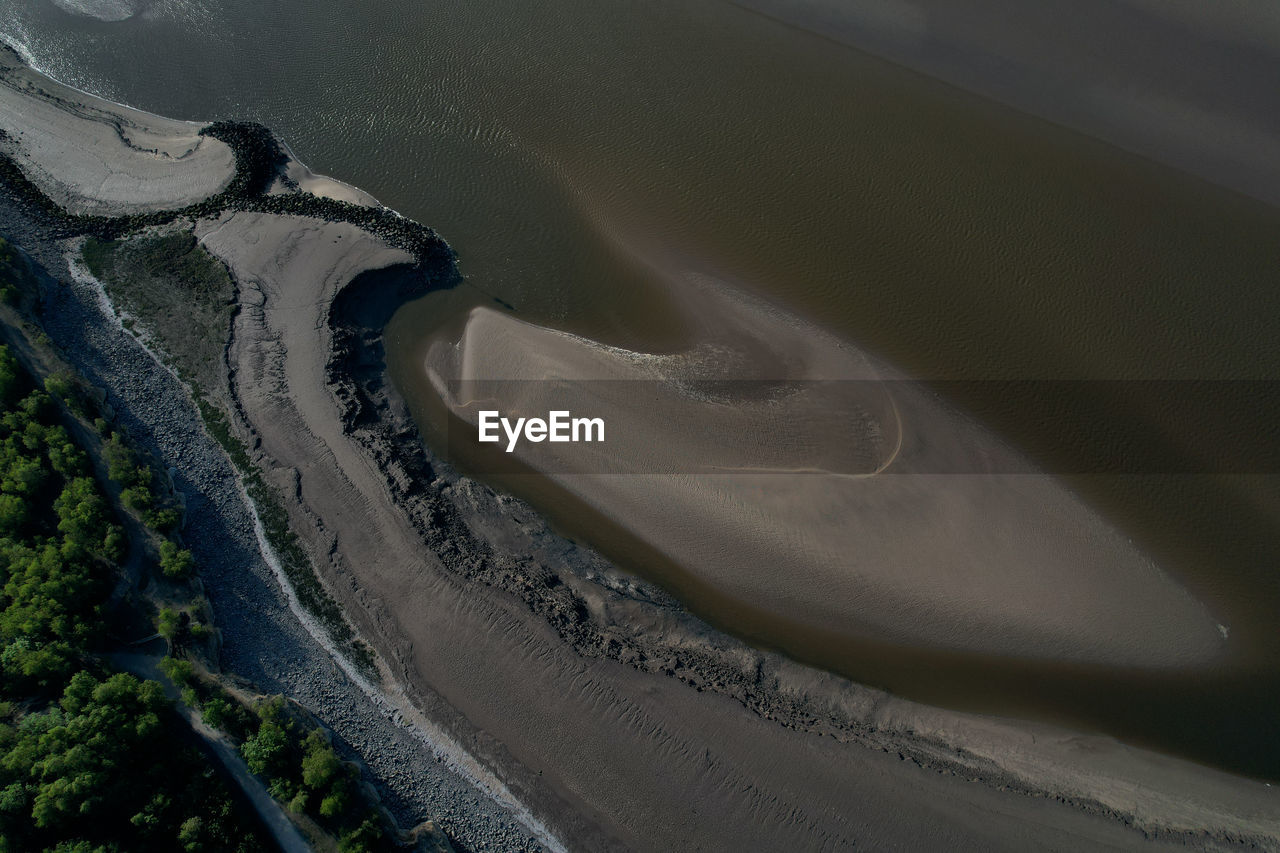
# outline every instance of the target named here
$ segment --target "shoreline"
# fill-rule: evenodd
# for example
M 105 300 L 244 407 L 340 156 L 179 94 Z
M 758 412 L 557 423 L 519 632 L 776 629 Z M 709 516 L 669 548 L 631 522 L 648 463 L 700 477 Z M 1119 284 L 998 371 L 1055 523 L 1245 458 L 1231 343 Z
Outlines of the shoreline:
M 188 495 L 218 518 L 235 516 L 224 494 L 216 497 L 190 482 L 199 476 L 183 473 L 192 464 L 192 433 L 200 437 L 201 450 L 194 454 L 207 467 L 209 453 L 228 469 L 213 492 L 229 487 L 245 520 L 224 522 L 248 535 L 254 555 L 278 586 L 283 614 L 270 616 L 263 625 L 242 620 L 222 627 L 230 634 L 248 629 L 261 636 L 273 626 L 287 638 L 290 618 L 305 629 L 306 640 L 317 644 L 321 659 L 299 669 L 299 680 L 265 670 L 256 656 L 235 652 L 228 657 L 241 663 L 230 668 L 238 678 L 258 669 L 255 685 L 284 690 L 290 697 L 313 700 L 310 707 L 352 746 L 382 729 L 378 742 L 356 749 L 366 767 L 382 771 L 404 765 L 406 753 L 426 749 L 427 766 L 440 765 L 467 782 L 463 787 L 483 792 L 501 812 L 520 812 L 518 803 L 484 780 L 484 772 L 456 745 L 433 736 L 430 723 L 405 702 L 369 683 L 312 613 L 299 606 L 293 586 L 282 575 L 254 505 L 222 448 L 217 445 L 190 399 L 191 388 L 164 358 L 133 330 L 127 330 L 101 286 L 65 247 L 68 226 L 31 205 L 21 189 L 15 200 L 10 183 L 0 179 L 0 229 L 17 237 L 46 282 L 45 301 L 68 308 L 68 294 L 57 287 L 63 278 L 86 290 L 86 302 L 62 319 L 64 335 L 70 317 L 100 313 L 104 331 L 83 323 L 90 339 L 84 339 L 78 327 L 58 341 L 112 396 L 132 431 L 176 472 Z M 412 826 L 434 818 L 458 834 L 458 819 L 476 806 L 460 800 L 458 783 L 437 778 L 442 771 L 436 768 L 406 778 L 401 769 L 379 779 L 381 793 L 401 825 Z M 221 567 L 228 577 L 219 577 L 216 585 L 236 589 L 258 582 L 250 565 L 231 564 L 220 550 L 212 551 L 187 529 L 192 547 L 203 563 Z M 463 825 L 475 822 L 476 832 L 460 832 L 467 843 L 512 844 L 517 839 L 493 817 L 474 813 Z M 151 396 L 130 393 L 133 384 L 158 382 L 169 387 L 166 396 L 182 398 L 183 415 L 155 405 Z M 146 369 L 118 367 L 114 359 L 95 357 L 104 340 L 115 338 L 105 349 L 115 351 L 117 359 L 135 347 L 150 366 Z M 345 680 L 370 707 L 352 714 L 351 702 L 333 703 L 333 679 Z M 303 661 L 314 653 L 295 637 L 286 658 Z M 543 843 L 528 849 L 560 849 L 544 832 Z M 187 420 L 174 437 L 171 427 L 173 417 Z M 332 179 L 305 171 L 315 183 Z M 160 379 L 142 380 L 152 369 L 160 372 Z M 261 651 L 268 653 L 279 643 L 268 642 Z M 411 748 L 398 732 L 410 733 Z M 524 820 L 537 827 L 536 821 L 525 812 Z M 185 450 L 174 451 L 174 440 Z M 421 787 L 434 778 L 431 788 Z M 315 692 L 327 684 L 327 692 Z
M 415 459 L 421 479 L 433 477 L 466 496 L 455 504 L 459 526 L 446 535 L 465 537 L 476 528 L 506 523 L 519 526 L 536 550 L 570 552 L 577 558 L 564 561 L 579 577 L 558 576 L 585 599 L 587 614 L 617 610 L 619 597 L 645 607 L 670 611 L 669 633 L 684 635 L 675 642 L 647 647 L 642 638 L 632 638 L 634 647 L 617 646 L 617 623 L 597 626 L 589 618 L 573 621 L 561 596 L 531 602 L 529 592 L 557 588 L 498 573 L 472 572 L 469 577 L 523 596 L 533 613 L 550 613 L 561 637 L 584 655 L 609 657 L 673 677 L 696 689 L 722 692 L 760 716 L 790 729 L 814 733 L 889 753 L 938 773 L 965 777 L 1011 792 L 1036 798 L 1050 796 L 1086 812 L 1115 819 L 1159 838 L 1167 832 L 1188 841 L 1198 834 L 1194 829 L 1173 830 L 1090 796 L 1070 793 L 1069 771 L 1061 775 L 1057 789 L 1037 785 L 1004 765 L 1017 748 L 1002 756 L 1002 739 L 1030 738 L 1024 749 L 1040 738 L 1076 743 L 1085 750 L 1113 748 L 1142 762 L 1147 756 L 1191 775 L 1201 770 L 1225 779 L 1243 779 L 1179 759 L 1123 745 L 1106 736 L 1076 734 L 1058 726 L 927 707 L 825 672 L 818 673 L 831 704 L 796 702 L 786 694 L 814 671 L 777 653 L 756 649 L 701 622 L 660 588 L 615 569 L 597 555 L 553 532 L 530 506 L 451 470 L 425 447 L 400 395 L 388 383 L 379 399 L 360 392 L 361 375 L 375 380 L 381 372 L 359 347 L 382 346 L 376 335 L 346 326 L 347 352 L 336 346 L 328 380 L 340 399 L 349 400 L 347 428 L 357 438 L 367 432 L 366 447 L 372 457 L 399 463 Z M 409 510 L 415 519 L 432 518 L 433 530 L 419 521 L 419 533 L 428 541 L 440 538 L 441 512 L 434 507 Z M 756 672 L 756 677 L 718 685 L 707 673 L 739 675 L 743 670 Z M 361 413 L 373 409 L 391 416 L 361 431 Z M 408 507 L 432 499 L 405 488 L 396 502 Z M 722 660 L 742 655 L 756 658 L 750 667 Z M 406 479 L 391 476 L 386 484 L 393 492 Z M 1261 836 L 1243 843 L 1274 844 L 1277 840 Z M 769 672 L 776 690 L 758 689 L 769 681 Z M 652 624 L 656 619 L 640 617 L 638 624 Z M 673 669 L 665 664 L 683 658 Z
M 701 760 L 687 751 L 699 730 L 733 737 L 775 758 L 808 753 L 820 742 L 856 765 L 828 768 L 822 778 L 792 781 L 835 810 L 837 799 L 811 786 L 847 777 L 870 764 L 903 809 L 918 796 L 950 808 L 967 803 L 1018 812 L 1024 831 L 1048 796 L 1067 802 L 1100 834 L 1139 841 L 1123 823 L 1171 840 L 1280 845 L 1280 827 L 1256 814 L 1253 821 L 1202 801 L 1198 815 L 1176 795 L 1123 809 L 1127 784 L 1091 800 L 1089 774 L 1039 787 L 1020 778 L 1050 775 L 1063 757 L 1101 749 L 1106 764 L 1146 763 L 1147 775 L 1210 780 L 1194 797 L 1212 799 L 1245 782 L 1182 762 L 1057 730 L 929 709 L 816 672 L 714 632 L 647 585 L 614 571 L 596 556 L 555 536 L 528 508 L 437 465 L 423 446 L 397 395 L 383 379 L 377 316 L 357 316 L 359 286 L 374 283 L 383 309 L 393 310 L 417 285 L 392 293 L 369 271 L 389 269 L 393 281 L 413 259 L 353 224 L 241 209 L 200 221 L 200 240 L 231 265 L 241 291 L 230 375 L 257 440 L 260 467 L 291 496 L 288 510 L 327 586 L 380 655 L 397 687 L 427 717 L 437 716 L 536 809 L 569 829 L 567 836 L 582 846 L 641 846 L 652 817 L 679 805 L 678 791 L 639 790 L 631 815 L 608 806 L 619 790 L 595 791 L 590 759 L 604 760 L 603 743 L 556 763 L 569 731 L 546 732 L 515 713 L 492 709 L 479 684 L 533 697 L 562 684 L 561 708 L 576 708 L 584 720 L 619 725 L 616 763 L 627 745 L 650 766 L 674 768 L 690 785 L 727 763 L 757 791 L 778 783 L 738 747 L 719 744 Z M 801 826 L 782 824 L 782 816 L 806 809 L 776 786 L 766 806 L 747 807 L 753 836 L 806 830 L 835 839 L 859 838 L 842 814 L 810 808 Z M 887 841 L 895 827 L 919 841 L 948 823 L 967 840 L 1017 837 L 949 813 L 912 829 L 882 819 L 867 837 Z M 474 650 L 446 649 L 414 620 L 424 618 L 418 607 L 436 607 L 435 627 L 452 626 Z M 654 735 L 631 727 L 643 718 L 659 724 L 665 742 L 683 744 L 675 755 L 655 753 Z M 744 805 L 740 794 L 716 790 L 705 795 L 729 814 Z M 302 256 L 315 276 L 293 276 L 278 258 Z M 644 699 L 655 690 L 689 715 L 684 720 Z M 1050 818 L 1070 838 L 1078 819 L 1056 811 Z M 549 661 L 540 678 L 515 664 Z M 476 660 L 495 660 L 494 672 L 475 672 Z M 346 496 L 370 516 L 350 518 Z M 392 533 L 379 540 L 359 528 L 375 526 Z M 588 696 L 574 695 L 585 676 L 593 686 Z M 431 600 L 451 599 L 466 618 Z M 689 824 L 683 831 L 704 834 L 717 828 Z M 906 795 L 926 778 L 930 792 Z M 482 654 L 505 648 L 512 660 Z M 987 783 L 971 792 L 970 777 Z

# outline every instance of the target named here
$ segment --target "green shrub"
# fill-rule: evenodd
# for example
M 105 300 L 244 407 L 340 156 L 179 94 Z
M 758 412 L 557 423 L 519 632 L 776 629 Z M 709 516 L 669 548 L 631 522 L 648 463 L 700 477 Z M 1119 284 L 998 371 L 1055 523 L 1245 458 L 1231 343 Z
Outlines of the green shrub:
M 177 641 L 181 627 L 181 617 L 178 612 L 170 608 L 162 608 L 159 612 L 157 622 L 157 630 L 159 634 L 171 643 Z
M 379 821 L 371 814 L 355 829 L 342 835 L 339 841 L 339 853 L 371 853 L 379 848 L 378 842 L 383 838 L 383 832 Z
M 153 496 L 148 488 L 141 486 L 132 486 L 121 491 L 120 498 L 125 507 L 134 512 L 141 514 L 149 510 L 153 503 Z
M 306 752 L 302 761 L 302 777 L 304 785 L 313 789 L 323 789 L 342 774 L 343 765 L 336 753 L 324 738 L 320 730 L 315 730 L 308 737 L 305 743 Z
M 194 557 L 188 549 L 180 549 L 173 541 L 166 540 L 160 544 L 159 552 L 161 569 L 164 576 L 173 579 L 185 578 L 190 574 L 194 564 Z
M 23 373 L 16 359 L 9 350 L 8 346 L 0 346 L 0 401 L 6 408 L 16 403 L 20 397 L 23 389 Z
M 216 696 L 206 701 L 201 707 L 201 715 L 204 722 L 212 728 L 220 729 L 224 727 L 229 719 L 231 710 L 228 702 L 223 698 Z
M 46 392 L 53 396 L 66 401 L 71 399 L 75 390 L 75 381 L 72 375 L 64 371 L 46 377 L 43 384 Z
M 268 720 L 263 722 L 256 733 L 245 740 L 240 749 L 252 773 L 274 777 L 286 769 L 285 765 L 290 752 L 289 737 L 283 726 L 277 722 Z
M 333 818 L 338 816 L 346 809 L 349 797 L 344 784 L 336 787 L 322 799 L 319 809 L 321 815 L 328 818 Z
M 183 659 L 176 659 L 170 656 L 165 656 L 157 665 L 159 670 L 172 682 L 177 686 L 181 687 L 188 684 L 194 673 L 194 668 L 191 662 Z
M 180 520 L 178 512 L 170 508 L 149 511 L 145 516 L 146 523 L 154 530 L 163 534 L 169 534 L 178 527 Z
M 141 485 L 149 485 L 151 478 L 150 469 L 139 464 L 136 454 L 121 437 L 119 433 L 113 431 L 103 446 L 103 456 L 108 466 L 108 476 L 125 488 Z

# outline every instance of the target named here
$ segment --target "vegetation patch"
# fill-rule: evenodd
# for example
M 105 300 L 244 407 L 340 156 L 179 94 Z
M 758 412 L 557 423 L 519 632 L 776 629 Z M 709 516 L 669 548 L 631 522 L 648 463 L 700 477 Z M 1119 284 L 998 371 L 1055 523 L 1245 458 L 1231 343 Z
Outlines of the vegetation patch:
M 278 694 L 247 705 L 212 678 L 201 675 L 188 661 L 165 657 L 159 666 L 168 678 L 181 688 L 183 702 L 200 713 L 204 723 L 227 734 L 236 744 L 250 771 L 261 778 L 274 798 L 298 815 L 305 815 L 338 840 L 340 853 L 368 853 L 396 846 L 377 809 L 371 806 L 361 787 L 358 767 L 341 759 L 325 733 L 294 705 Z
M 224 413 L 202 396 L 196 395 L 197 406 L 209 432 L 222 447 L 240 474 L 246 491 L 253 502 L 263 527 L 263 531 L 301 605 L 318 619 L 323 627 L 367 677 L 376 678 L 377 674 L 373 653 L 369 646 L 355 635 L 338 605 L 325 589 L 289 523 L 287 512 L 276 490 L 268 484 L 252 461 L 243 443 L 232 431 Z
M 103 283 L 113 302 L 127 313 L 139 319 L 167 355 L 174 369 L 185 379 L 206 388 L 220 388 L 223 375 L 223 356 L 235 304 L 235 288 L 225 266 L 199 246 L 194 237 L 185 230 L 165 234 L 140 236 L 125 240 L 101 240 L 90 236 L 83 246 L 83 257 L 91 273 Z
M 189 851 L 233 851 L 247 853 L 272 849 L 192 742 L 158 683 L 123 673 L 100 677 L 82 670 L 71 678 L 57 703 L 42 711 L 16 715 L 10 708 L 0 729 L 0 847 L 6 851 Z
M 313 615 L 367 677 L 377 677 L 371 648 L 355 635 L 336 601 L 326 591 L 289 523 L 287 512 L 276 490 L 264 479 L 219 407 L 205 399 L 201 389 L 221 387 L 225 373 L 223 356 L 234 307 L 234 285 L 224 266 L 199 246 L 189 231 L 108 241 L 90 237 L 84 244 L 83 257 L 92 274 L 102 281 L 115 304 L 140 319 L 177 372 L 189 384 L 206 428 L 229 456 L 255 506 L 265 534 L 302 606 Z M 113 460 L 111 477 L 126 486 L 123 501 L 129 508 L 149 513 L 152 500 L 129 476 L 134 464 L 107 447 L 108 461 Z M 189 573 L 190 552 L 174 553 L 175 544 L 160 544 L 160 566 L 165 577 L 178 579 Z M 169 626 L 174 633 L 181 627 L 174 623 Z
M 256 711 L 256 728 L 239 746 L 251 771 L 265 779 L 272 794 L 296 813 L 310 816 L 339 838 L 339 850 L 343 853 L 358 853 L 378 849 L 385 835 L 379 815 L 368 807 L 359 794 L 359 772 L 356 767 L 341 760 L 322 730 L 310 727 L 291 713 L 288 703 L 279 695 L 258 704 Z
M 337 603 L 325 589 L 289 523 L 287 512 L 276 490 L 264 479 L 218 406 L 205 399 L 205 389 L 221 388 L 225 380 L 224 352 L 235 307 L 235 286 L 225 267 L 199 245 L 190 232 L 184 230 L 163 234 L 144 234 L 120 239 L 86 238 L 82 252 L 87 268 L 102 282 L 113 302 L 128 315 L 138 319 L 182 379 L 189 385 L 207 429 L 228 454 L 254 504 L 266 536 L 302 606 L 315 617 L 366 677 L 378 677 L 372 649 L 355 635 Z M 232 145 L 237 157 L 237 179 L 225 192 L 271 205 L 290 198 L 321 202 L 332 218 L 341 219 L 345 213 L 368 219 L 362 211 L 375 213 L 374 223 L 391 214 L 404 237 L 419 226 L 385 211 L 356 207 L 328 210 L 328 200 L 305 196 L 264 196 L 284 160 L 276 140 L 264 127 L 223 122 L 205 130 Z M 122 499 L 129 508 L 143 514 L 154 511 L 143 486 L 130 483 L 123 464 L 111 477 L 127 487 Z M 178 578 L 185 574 L 178 561 L 161 552 L 161 565 L 165 577 Z M 162 532 L 164 518 L 144 517 Z
M 225 784 L 203 757 L 156 682 L 111 672 L 94 653 L 105 650 L 105 612 L 126 548 L 125 537 L 85 450 L 72 440 L 58 404 L 27 375 L 7 347 L 0 346 L 0 851 L 255 851 L 269 849 L 253 818 L 238 806 Z

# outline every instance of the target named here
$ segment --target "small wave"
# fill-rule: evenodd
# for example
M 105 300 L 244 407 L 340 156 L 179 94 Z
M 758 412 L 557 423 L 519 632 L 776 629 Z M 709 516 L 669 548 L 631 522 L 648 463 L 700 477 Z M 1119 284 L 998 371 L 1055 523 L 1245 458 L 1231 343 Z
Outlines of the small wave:
M 110 22 L 126 20 L 144 11 L 149 4 L 148 0 L 53 0 L 55 5 L 67 12 Z

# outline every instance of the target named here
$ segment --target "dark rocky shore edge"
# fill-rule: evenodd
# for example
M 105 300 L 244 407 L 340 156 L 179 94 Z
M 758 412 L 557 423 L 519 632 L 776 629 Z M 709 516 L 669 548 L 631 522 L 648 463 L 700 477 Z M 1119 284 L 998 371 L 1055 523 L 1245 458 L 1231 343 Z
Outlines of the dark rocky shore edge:
M 1133 818 L 1093 801 L 1028 787 L 993 763 L 949 744 L 876 727 L 869 721 L 878 693 L 864 688 L 857 706 L 811 700 L 793 686 L 796 665 L 771 652 L 757 650 L 704 624 L 663 591 L 613 568 L 598 555 L 557 535 L 527 506 L 457 474 L 426 447 L 401 397 L 386 381 L 381 331 L 393 312 L 406 301 L 458 281 L 454 253 L 434 231 L 384 208 L 372 208 L 300 193 L 268 195 L 287 157 L 269 130 L 256 124 L 217 122 L 200 131 L 231 146 L 238 170 L 229 187 L 207 200 L 175 210 L 116 217 L 71 215 L 46 196 L 8 157 L 0 156 L 0 223 L 56 280 L 65 266 L 58 242 L 76 236 L 119 238 L 148 227 L 244 210 L 352 223 L 415 257 L 415 264 L 364 273 L 348 283 L 331 304 L 328 317 L 336 345 L 326 366 L 328 381 L 343 409 L 344 430 L 358 441 L 384 474 L 388 488 L 431 550 L 459 577 L 511 593 L 550 625 L 563 641 L 585 657 L 606 657 L 732 698 L 758 715 L 785 727 L 862 744 L 944 774 L 954 774 L 1026 796 L 1046 797 L 1132 825 Z M 411 823 L 430 817 L 438 822 L 461 849 L 535 849 L 537 844 L 504 813 L 455 782 L 450 790 L 421 777 L 424 746 L 400 725 L 391 748 L 373 729 L 387 721 L 295 623 L 261 563 L 250 519 L 235 487 L 236 473 L 202 428 L 199 414 L 184 398 L 182 386 L 117 329 L 100 329 L 89 297 L 50 280 L 46 298 L 51 336 L 91 380 L 110 388 L 122 421 L 175 469 L 175 483 L 188 497 L 192 547 L 209 568 L 207 583 L 227 636 L 223 647 L 227 668 L 259 685 L 297 697 L 367 762 L 396 816 Z M 1150 836 L 1251 845 L 1256 839 L 1141 827 Z M 635 632 L 617 615 L 657 610 L 664 637 Z M 495 529 L 504 541 L 524 545 L 522 551 L 495 547 Z

